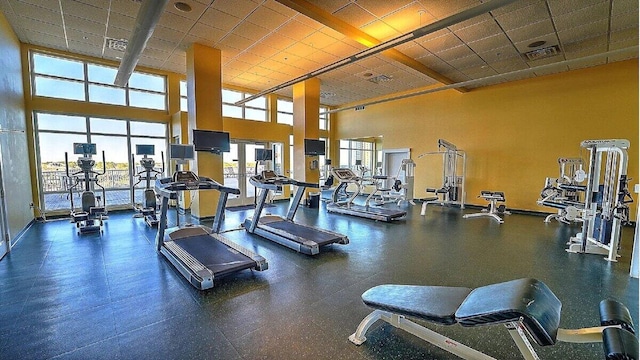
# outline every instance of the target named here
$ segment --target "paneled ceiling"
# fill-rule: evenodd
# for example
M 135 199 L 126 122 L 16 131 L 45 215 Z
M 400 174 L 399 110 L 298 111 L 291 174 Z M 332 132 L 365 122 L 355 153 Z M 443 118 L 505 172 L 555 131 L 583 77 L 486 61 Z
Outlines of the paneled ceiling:
M 321 104 L 337 106 L 432 85 L 458 83 L 575 59 L 585 60 L 512 77 L 508 80 L 560 72 L 638 57 L 638 0 L 518 0 L 511 4 L 429 34 L 381 53 L 321 75 Z M 192 9 L 188 12 L 179 10 L 175 0 L 170 0 L 137 64 L 142 66 L 186 74 L 186 50 L 195 42 L 223 50 L 223 83 L 259 91 L 265 90 L 359 52 L 376 43 L 385 41 L 481 4 L 478 0 L 180 0 Z M 128 40 L 135 26 L 140 0 L 0 0 L 0 8 L 21 42 L 117 61 L 123 56 L 123 52 L 107 47 L 107 38 Z M 592 55 L 630 48 L 628 52 L 598 57 Z M 291 96 L 291 86 L 276 91 L 285 96 Z M 523 54 L 532 51 L 538 59 L 532 60 Z M 484 85 L 470 84 L 465 90 Z

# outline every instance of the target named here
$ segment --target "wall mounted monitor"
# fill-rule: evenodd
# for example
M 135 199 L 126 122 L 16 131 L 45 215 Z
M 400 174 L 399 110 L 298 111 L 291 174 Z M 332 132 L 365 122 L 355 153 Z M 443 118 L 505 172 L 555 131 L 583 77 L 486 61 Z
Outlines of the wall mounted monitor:
M 258 161 L 272 161 L 273 159 L 273 151 L 270 149 L 266 149 L 256 148 L 255 151 L 255 160 Z
M 136 155 L 155 155 L 155 145 L 143 144 L 145 145 L 137 144 L 136 145 Z
M 325 141 L 323 140 L 311 139 L 304 139 L 304 147 L 305 155 L 317 156 L 318 155 L 325 155 Z
M 170 159 L 175 160 L 193 160 L 195 154 L 193 145 L 171 144 L 170 143 L 170 147 L 169 151 L 170 155 Z
M 73 144 L 74 150 L 74 154 L 78 154 L 83 155 L 87 154 L 96 155 L 97 153 L 97 149 L 96 144 L 92 143 L 75 143 Z
M 229 133 L 225 132 L 214 131 L 206 130 L 199 130 L 193 129 L 193 142 L 196 151 L 205 151 L 215 153 L 230 152 L 230 140 Z

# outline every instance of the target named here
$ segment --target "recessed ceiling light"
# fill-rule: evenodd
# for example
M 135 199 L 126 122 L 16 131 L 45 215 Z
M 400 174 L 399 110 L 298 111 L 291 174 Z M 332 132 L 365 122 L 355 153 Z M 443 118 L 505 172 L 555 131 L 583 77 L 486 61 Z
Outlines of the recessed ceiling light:
M 538 41 L 536 41 L 529 44 L 528 46 L 529 48 L 533 48 L 541 46 L 546 44 L 546 41 L 542 40 Z
M 192 11 L 192 9 L 190 5 L 184 2 L 177 2 L 175 3 L 174 4 L 174 8 L 175 8 L 180 11 L 184 12 L 188 12 Z
M 370 72 L 367 72 L 362 74 L 364 75 L 362 76 L 366 77 L 370 77 L 374 75 L 374 74 Z

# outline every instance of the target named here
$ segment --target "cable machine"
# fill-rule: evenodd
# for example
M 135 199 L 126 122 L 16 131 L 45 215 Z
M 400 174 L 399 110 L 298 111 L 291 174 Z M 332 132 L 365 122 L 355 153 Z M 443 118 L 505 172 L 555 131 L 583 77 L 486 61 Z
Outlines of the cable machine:
M 583 158 L 561 158 L 558 159 L 559 169 L 559 178 L 546 178 L 545 182 L 545 186 L 541 193 L 540 198 L 537 202 L 540 205 L 558 209 L 556 214 L 549 214 L 543 222 L 547 223 L 554 219 L 560 222 L 567 224 L 576 220 L 576 213 L 567 211 L 567 207 L 572 207 L 584 208 L 584 203 L 582 194 L 587 187 L 581 185 L 588 176 L 583 169 Z
M 580 214 L 580 219 L 583 223 L 582 231 L 571 238 L 567 251 L 574 253 L 586 253 L 606 255 L 606 261 L 617 261 L 619 244 L 621 236 L 621 226 L 629 220 L 629 203 L 633 202 L 628 189 L 628 180 L 627 173 L 629 140 L 623 139 L 611 139 L 609 140 L 586 140 L 581 143 L 581 147 L 590 150 L 590 159 L 585 196 L 584 209 L 576 209 Z
M 466 196 L 465 187 L 466 165 L 466 153 L 462 150 L 458 149 L 457 146 L 443 139 L 438 139 L 438 151 L 425 153 L 418 156 L 418 159 L 427 156 L 441 156 L 443 160 L 443 167 L 442 186 L 439 188 L 427 188 L 426 192 L 435 195 L 425 200 L 422 205 L 421 212 L 422 217 L 426 214 L 426 207 L 430 204 L 438 204 L 443 205 L 447 204 L 458 205 L 464 210 Z

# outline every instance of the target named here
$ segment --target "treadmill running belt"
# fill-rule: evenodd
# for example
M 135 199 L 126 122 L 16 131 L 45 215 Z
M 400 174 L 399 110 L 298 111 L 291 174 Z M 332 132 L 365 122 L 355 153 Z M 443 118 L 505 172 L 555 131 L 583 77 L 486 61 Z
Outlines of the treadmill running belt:
M 259 223 L 259 226 L 267 231 L 271 227 L 285 232 L 292 235 L 291 240 L 297 240 L 293 237 L 297 237 L 315 242 L 320 246 L 333 243 L 340 241 L 341 238 L 329 233 L 320 231 L 316 229 L 294 223 L 290 221 L 283 220 L 281 221 L 273 221 L 266 224 Z
M 390 209 L 386 208 L 375 207 L 369 206 L 369 207 L 358 205 L 352 205 L 348 208 L 355 211 L 374 213 L 382 215 L 392 217 L 392 218 L 399 217 L 406 215 L 406 211 Z
M 241 253 L 240 253 L 208 235 L 199 235 L 197 236 L 192 236 L 174 241 L 175 244 L 179 246 L 190 254 L 214 273 L 214 276 L 219 276 L 231 272 L 256 266 L 255 261 Z

